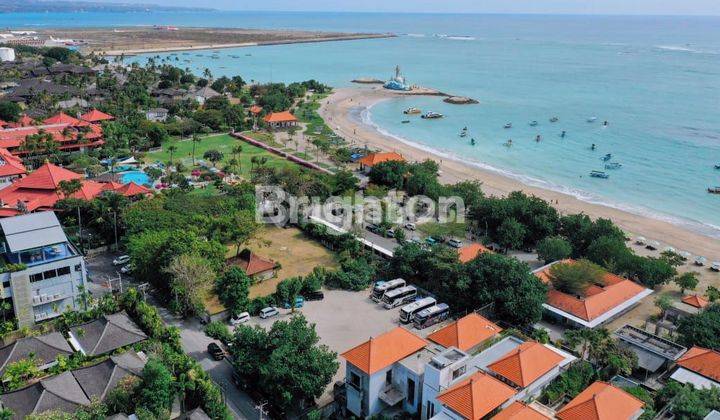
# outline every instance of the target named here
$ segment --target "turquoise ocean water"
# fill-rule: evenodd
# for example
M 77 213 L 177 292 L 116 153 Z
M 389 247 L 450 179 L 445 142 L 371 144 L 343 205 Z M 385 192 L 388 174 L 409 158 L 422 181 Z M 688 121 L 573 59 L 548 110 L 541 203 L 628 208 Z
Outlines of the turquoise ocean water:
M 174 55 L 160 54 L 201 73 L 206 66 L 216 75 L 242 75 L 246 80 L 287 82 L 314 78 L 335 86 L 348 86 L 356 76 L 387 78 L 398 63 L 410 82 L 479 99 L 480 105 L 450 106 L 435 98 L 409 98 L 383 102 L 368 110 L 357 110 L 357 116 L 402 141 L 409 141 L 540 186 L 570 193 L 586 201 L 605 204 L 681 224 L 709 235 L 720 237 L 720 197 L 707 194 L 706 187 L 720 185 L 720 171 L 712 167 L 720 162 L 720 18 L 457 15 L 329 14 L 308 13 L 227 13 L 27 14 L 0 15 L 1 26 L 86 26 L 167 24 L 178 25 L 392 32 L 401 36 L 389 39 L 218 50 L 216 60 L 206 51 Z M 403 110 L 411 105 L 445 114 L 444 120 L 424 121 L 413 117 L 411 124 L 401 124 Z M 624 166 L 605 180 L 588 177 L 590 170 L 605 170 L 601 157 L 608 153 Z M 470 136 L 463 140 L 457 135 L 463 126 L 469 127 Z M 547 119 L 557 115 L 561 121 L 552 125 Z M 590 116 L 599 118 L 595 123 L 585 122 Z M 531 120 L 538 120 L 538 127 L 529 127 Z M 477 145 L 469 145 L 469 137 L 475 137 Z M 512 138 L 513 148 L 502 145 Z M 602 120 L 609 120 L 609 127 L 601 127 Z M 512 121 L 512 130 L 502 127 Z

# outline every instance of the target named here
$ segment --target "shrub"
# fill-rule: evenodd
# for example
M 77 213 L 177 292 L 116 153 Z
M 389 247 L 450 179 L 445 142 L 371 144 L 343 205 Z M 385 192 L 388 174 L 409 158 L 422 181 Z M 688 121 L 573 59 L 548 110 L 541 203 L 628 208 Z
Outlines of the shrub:
M 559 263 L 552 266 L 549 272 L 549 278 L 554 288 L 562 292 L 578 296 L 584 296 L 587 289 L 592 285 L 600 285 L 604 284 L 603 278 L 605 274 L 604 270 L 597 265 L 587 260 L 582 260 L 572 263 Z
M 206 325 L 204 329 L 205 334 L 210 337 L 219 340 L 224 343 L 230 342 L 232 338 L 232 335 L 228 327 L 222 322 L 215 321 Z

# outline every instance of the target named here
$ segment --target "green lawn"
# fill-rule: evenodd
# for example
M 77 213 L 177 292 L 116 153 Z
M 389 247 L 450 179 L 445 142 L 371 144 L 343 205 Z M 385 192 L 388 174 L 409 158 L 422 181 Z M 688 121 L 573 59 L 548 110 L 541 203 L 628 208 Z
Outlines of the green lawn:
M 197 160 L 201 160 L 205 151 L 214 149 L 223 153 L 224 157 L 222 161 L 217 163 L 217 167 L 221 168 L 227 164 L 233 158 L 232 151 L 235 146 L 241 145 L 243 149 L 242 153 L 237 156 L 241 167 L 237 174 L 244 177 L 249 177 L 250 173 L 252 156 L 267 157 L 267 162 L 265 166 L 272 167 L 294 166 L 295 164 L 259 148 L 234 138 L 227 134 L 213 136 L 203 137 L 201 141 L 195 145 L 196 149 L 195 155 Z M 173 159 L 174 163 L 181 162 L 185 165 L 188 173 L 191 169 L 192 161 L 192 150 L 193 144 L 191 140 L 187 139 L 185 140 L 170 140 L 162 145 L 162 151 L 152 152 L 146 154 L 144 160 L 148 163 L 154 162 L 158 160 L 165 163 L 170 162 L 170 153 L 167 148 L 173 144 L 178 148 L 173 154 Z

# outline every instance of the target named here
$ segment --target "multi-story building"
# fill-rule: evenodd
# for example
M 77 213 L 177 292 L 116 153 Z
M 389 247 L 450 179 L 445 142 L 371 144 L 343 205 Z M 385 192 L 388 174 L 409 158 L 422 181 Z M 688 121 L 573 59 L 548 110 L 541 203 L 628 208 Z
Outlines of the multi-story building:
M 82 309 L 84 304 L 81 292 L 87 282 L 87 274 L 83 257 L 66 236 L 54 212 L 47 211 L 0 219 L 0 254 L 2 258 L 0 271 L 1 297 L 11 301 L 19 327 L 28 326 L 40 321 L 56 317 L 66 311 Z

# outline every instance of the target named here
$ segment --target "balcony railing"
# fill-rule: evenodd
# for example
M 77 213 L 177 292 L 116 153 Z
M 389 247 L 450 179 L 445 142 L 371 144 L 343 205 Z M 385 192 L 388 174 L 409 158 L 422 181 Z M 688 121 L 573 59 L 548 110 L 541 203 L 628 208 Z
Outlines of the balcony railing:
M 68 295 L 61 293 L 57 294 L 49 294 L 37 295 L 32 297 L 32 302 L 33 306 L 36 306 L 53 302 L 65 299 Z

